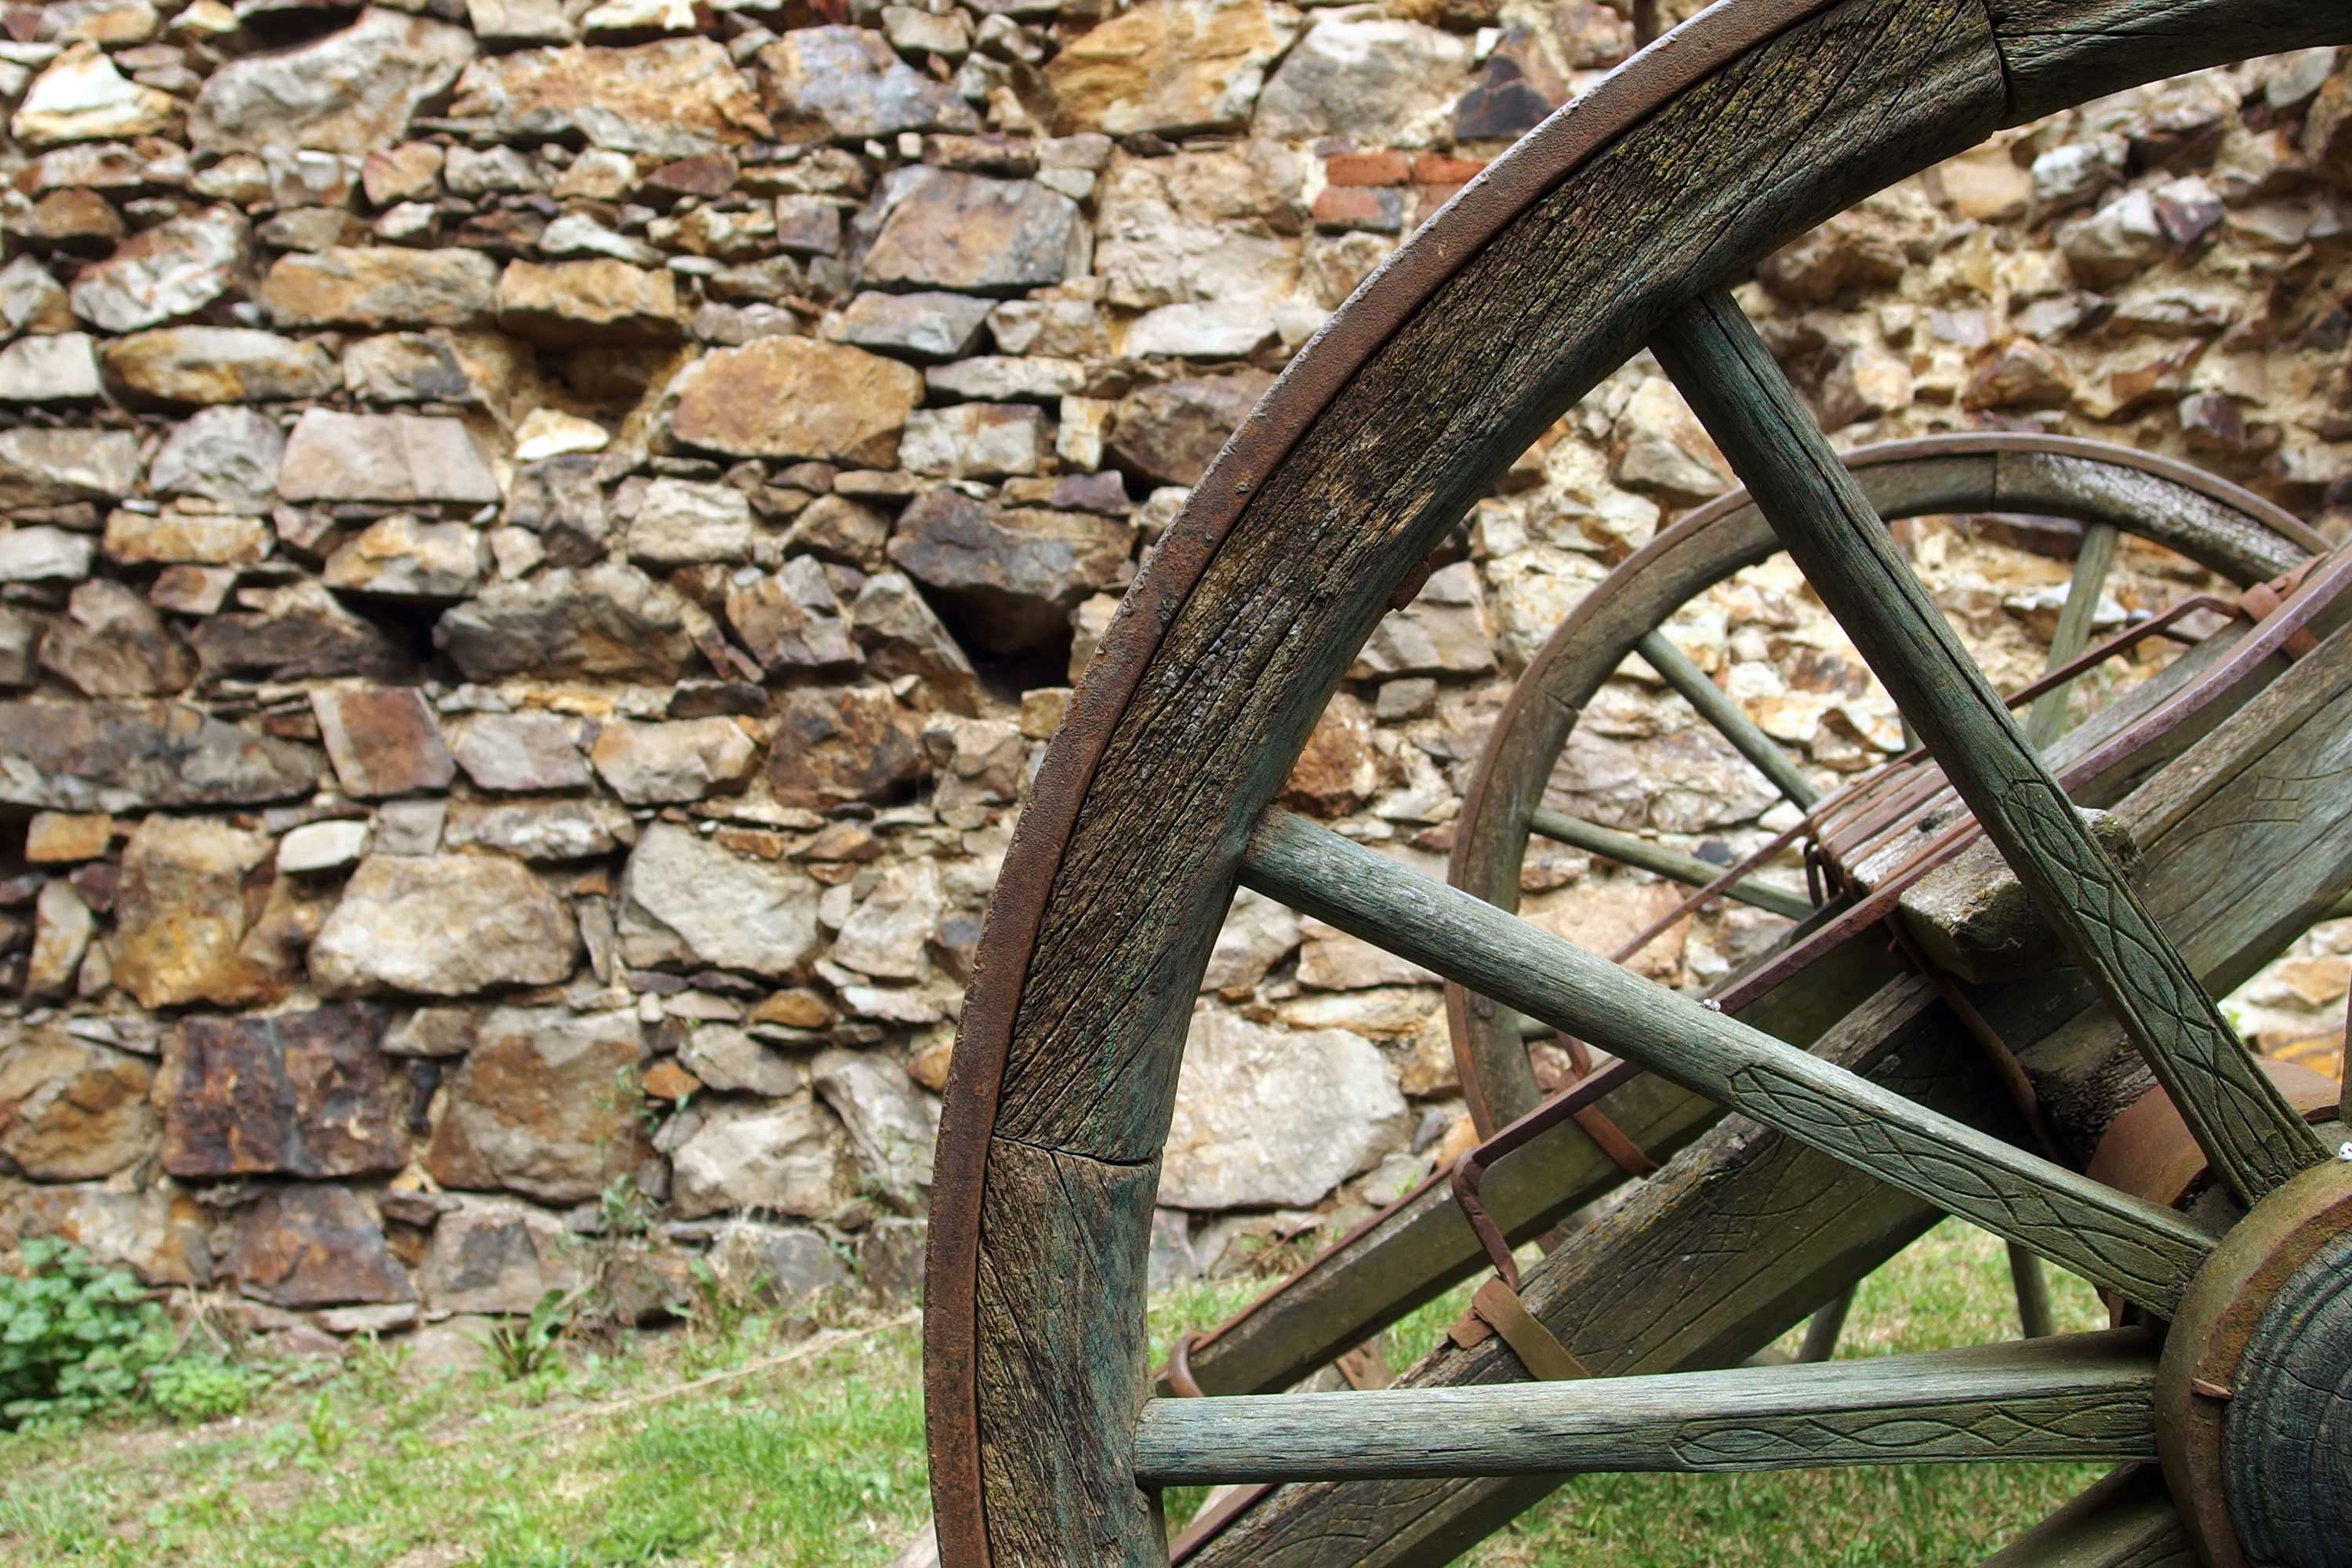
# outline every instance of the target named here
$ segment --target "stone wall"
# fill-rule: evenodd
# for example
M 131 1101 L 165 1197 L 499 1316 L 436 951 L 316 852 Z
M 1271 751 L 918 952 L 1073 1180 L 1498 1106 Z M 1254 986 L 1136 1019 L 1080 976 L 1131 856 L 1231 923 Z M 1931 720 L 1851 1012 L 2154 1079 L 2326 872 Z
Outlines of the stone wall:
M 617 1309 L 654 1311 L 695 1250 L 814 1285 L 858 1262 L 885 1283 L 909 1273 L 945 1061 L 982 910 L 1027 774 L 1121 588 L 1225 433 L 1356 281 L 1509 140 L 1627 52 L 1627 21 L 1595 0 L 1453 0 L 1305 10 L 1252 0 L 929 0 L 927 5 L 711 0 L 70 0 L 1 7 L 0 424 L 0 1231 L 69 1233 L 154 1281 L 216 1286 L 265 1322 L 299 1310 L 334 1331 L 524 1307 L 632 1246 Z M 1889 193 L 1768 263 L 1746 297 L 1840 441 L 1985 425 L 2080 430 L 2189 454 L 2336 528 L 2352 471 L 2346 367 L 2352 79 L 2325 50 L 2136 92 L 2022 131 Z M 1381 628 L 1308 750 L 1289 800 L 1435 869 L 1470 765 L 1507 679 L 1607 565 L 1726 480 L 1720 459 L 1644 360 L 1550 431 L 1477 513 L 1416 603 Z M 1170 1152 L 1161 1269 L 1210 1268 L 1402 1188 L 1463 1128 L 1430 976 L 1245 895 L 1212 966 Z M 1675 636 L 1828 782 L 1896 744 L 1895 719 L 1795 580 L 1769 567 L 1698 605 Z M 1681 845 L 1740 849 L 1780 821 L 1757 778 L 1633 670 L 1580 743 L 1567 804 Z M 2002 679 L 2035 670 L 2066 567 L 1963 526 L 1913 533 L 1943 600 Z M 1605 948 L 1670 897 L 1659 884 L 1549 851 L 1528 868 L 1530 917 Z M 2341 1002 L 2352 930 L 2330 927 L 2254 987 L 2252 1020 L 2273 1037 L 2324 1034 Z M 1738 912 L 1685 925 L 1642 961 L 1667 982 L 1706 983 L 1769 931 Z M 2129 552 L 2114 614 L 2179 591 L 2179 563 Z

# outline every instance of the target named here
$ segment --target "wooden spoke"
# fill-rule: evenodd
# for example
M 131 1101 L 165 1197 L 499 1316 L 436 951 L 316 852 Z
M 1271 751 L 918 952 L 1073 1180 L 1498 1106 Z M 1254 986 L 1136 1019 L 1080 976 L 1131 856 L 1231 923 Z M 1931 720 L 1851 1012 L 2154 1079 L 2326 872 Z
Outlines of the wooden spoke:
M 2033 752 L 1877 519 L 1737 305 L 1719 290 L 1694 302 L 1664 327 L 1653 348 L 1753 494 L 1797 564 L 1920 732 L 1976 816 L 2172 1097 L 2216 1170 L 2250 1204 L 2326 1154 L 2317 1138 L 2261 1070 L 2113 860 L 2095 844 L 2056 780 Z
M 2043 1268 L 2040 1258 L 2029 1250 L 2011 1241 L 2006 1248 L 2022 1338 L 2032 1340 L 2052 1336 L 2056 1331 Z
M 1724 868 L 1630 834 L 1541 807 L 1529 814 L 1530 829 L 1548 838 L 1692 887 L 1706 887 L 1722 875 Z M 1750 878 L 1743 878 L 1724 890 L 1727 898 L 1801 921 L 1814 913 L 1814 905 L 1803 895 Z
M 2119 531 L 2112 524 L 2095 523 L 2085 526 L 2066 598 L 2061 607 L 2044 669 L 2053 670 L 2079 655 L 2084 649 L 2119 542 Z M 2072 681 L 2052 689 L 2034 700 L 2026 721 L 2026 739 L 2036 752 L 2044 751 L 2065 731 Z
M 1832 1359 L 1855 1299 L 1856 1289 L 1850 1288 L 1809 1319 L 1798 1359 L 1806 1363 L 1826 1362 Z
M 1136 1473 L 1144 1485 L 1634 1471 L 1730 1472 L 1807 1468 L 2034 1460 L 2128 1460 L 2153 1458 L 2154 1341 L 2141 1331 L 2132 1330 L 1964 1350 L 1816 1363 L 1473 1388 L 1396 1388 L 1368 1392 L 1150 1400 L 1140 1413 L 1136 1437 Z
M 1982 1562 L 1979 1568 L 2197 1568 L 2202 1561 L 2187 1536 L 2158 1467 L 2135 1464 L 2109 1474 L 2027 1533 Z
M 1819 795 L 1788 754 L 1747 717 L 1746 713 L 1660 630 L 1654 628 L 1643 636 L 1636 646 L 1643 658 L 1719 733 L 1768 778 L 1785 798 L 1803 810 L 1811 808 Z
M 1296 816 L 1274 810 L 1262 818 L 1244 854 L 1243 880 L 1257 889 L 1523 1012 L 1633 1060 L 2007 1238 L 2164 1315 L 2210 1247 L 2210 1238 L 2175 1214 L 2102 1186 L 2048 1161 L 1940 1115 L 1707 1007 L 1636 977 L 1598 956 Z

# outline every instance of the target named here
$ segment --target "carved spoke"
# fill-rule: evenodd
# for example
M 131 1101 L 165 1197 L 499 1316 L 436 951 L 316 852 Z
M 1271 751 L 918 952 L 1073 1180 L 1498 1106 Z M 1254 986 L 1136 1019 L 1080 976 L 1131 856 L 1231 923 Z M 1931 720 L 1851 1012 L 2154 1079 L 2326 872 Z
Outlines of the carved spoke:
M 1136 1473 L 1145 1485 L 1632 1471 L 1721 1472 L 1928 1463 L 2142 1459 L 2153 1457 L 2154 1342 L 2137 1330 L 1947 1352 L 1819 1363 L 1470 1388 L 1429 1388 L 1150 1401 L 1139 1419 Z
M 1750 490 L 1793 559 L 1919 731 L 1965 800 L 2172 1097 L 2215 1168 L 2249 1204 L 2326 1155 L 2317 1138 L 2255 1063 L 2113 860 L 2093 840 L 2056 780 L 2030 747 L 1936 606 L 1737 305 L 1718 291 L 1696 301 L 1665 327 L 1653 347 Z
M 2210 1249 L 2210 1238 L 2169 1211 L 2128 1196 L 1939 1114 L 1710 1008 L 1634 976 L 1576 945 L 1288 813 L 1268 812 L 1244 851 L 1244 882 L 1485 994 L 1656 1071 L 2164 1314 Z

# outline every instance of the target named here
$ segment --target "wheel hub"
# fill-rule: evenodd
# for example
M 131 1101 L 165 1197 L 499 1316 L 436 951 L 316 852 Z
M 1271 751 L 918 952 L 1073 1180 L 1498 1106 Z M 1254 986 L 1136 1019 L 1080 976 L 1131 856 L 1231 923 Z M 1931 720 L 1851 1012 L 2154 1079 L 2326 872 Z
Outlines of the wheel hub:
M 2302 1173 L 2268 1196 L 2229 1233 L 2193 1281 L 2169 1332 L 2156 1390 L 2158 1449 L 2184 1521 L 2207 1561 L 2219 1568 L 2352 1568 L 2352 1163 L 2339 1158 Z

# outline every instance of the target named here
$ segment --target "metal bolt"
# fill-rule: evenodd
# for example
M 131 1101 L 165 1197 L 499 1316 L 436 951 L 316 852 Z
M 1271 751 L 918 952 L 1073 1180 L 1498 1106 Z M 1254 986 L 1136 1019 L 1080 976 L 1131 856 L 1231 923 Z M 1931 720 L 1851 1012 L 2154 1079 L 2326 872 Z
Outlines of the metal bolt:
M 2347 1163 L 2352 1163 L 2352 1140 L 2340 1144 L 2336 1153 L 2337 1160 Z

